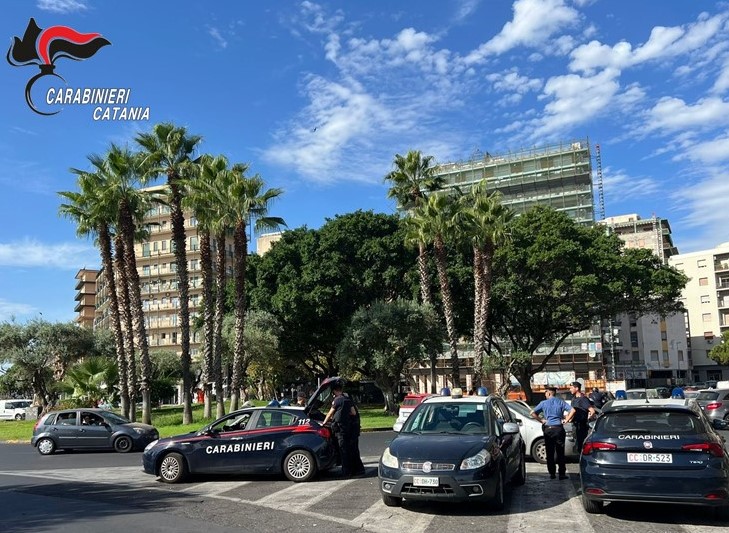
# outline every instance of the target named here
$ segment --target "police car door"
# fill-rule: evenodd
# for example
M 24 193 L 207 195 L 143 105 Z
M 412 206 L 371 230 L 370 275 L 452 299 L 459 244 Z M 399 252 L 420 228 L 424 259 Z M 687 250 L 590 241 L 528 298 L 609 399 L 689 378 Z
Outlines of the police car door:
M 497 421 L 497 425 L 501 435 L 501 442 L 500 446 L 506 460 L 507 472 L 507 479 L 511 479 L 516 470 L 519 466 L 520 453 L 519 449 L 520 443 L 520 438 L 519 434 L 505 434 L 502 428 L 504 423 L 513 421 L 510 413 L 504 402 L 498 399 L 493 399 L 491 403 Z
M 247 464 L 254 472 L 280 472 L 284 456 L 287 451 L 288 440 L 296 426 L 292 424 L 298 419 L 293 414 L 275 408 L 260 411 L 246 440 Z
M 190 439 L 191 452 L 187 458 L 192 472 L 207 473 L 239 473 L 245 471 L 245 457 L 242 444 L 245 440 L 246 432 L 255 413 L 250 411 L 232 413 L 218 420 L 202 431 L 200 435 Z

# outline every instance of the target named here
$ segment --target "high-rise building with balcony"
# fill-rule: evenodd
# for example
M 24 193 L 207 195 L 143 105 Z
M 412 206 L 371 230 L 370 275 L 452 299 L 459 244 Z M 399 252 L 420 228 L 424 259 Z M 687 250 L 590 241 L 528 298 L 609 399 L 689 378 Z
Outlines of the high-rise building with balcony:
M 722 380 L 729 379 L 729 366 L 718 364 L 709 358 L 708 354 L 717 342 L 721 342 L 722 333 L 729 330 L 729 242 L 725 242 L 712 249 L 677 255 L 669 258 L 669 264 L 685 273 L 689 280 L 682 293 L 682 300 L 687 311 L 687 322 L 693 362 L 693 381 Z
M 77 281 L 75 288 L 77 292 L 75 298 L 76 304 L 74 310 L 77 314 L 75 321 L 82 327 L 93 328 L 96 309 L 96 281 L 99 271 L 97 270 L 83 268 L 78 271 L 75 277 Z

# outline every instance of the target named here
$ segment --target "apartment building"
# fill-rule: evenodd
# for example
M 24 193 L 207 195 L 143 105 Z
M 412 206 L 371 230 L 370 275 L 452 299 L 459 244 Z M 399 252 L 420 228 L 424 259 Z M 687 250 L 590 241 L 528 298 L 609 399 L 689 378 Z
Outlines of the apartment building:
M 181 351 L 181 332 L 179 320 L 180 295 L 178 285 L 177 266 L 175 261 L 170 208 L 162 204 L 149 209 L 144 219 L 149 231 L 149 239 L 135 244 L 135 253 L 149 345 L 150 349 Z M 189 289 L 189 306 L 191 321 L 202 311 L 202 280 L 200 260 L 199 237 L 197 233 L 197 221 L 191 212 L 185 212 L 186 250 L 188 265 Z M 103 269 L 97 275 L 95 290 L 95 300 L 96 308 L 94 327 L 109 328 L 108 292 Z M 190 349 L 192 358 L 201 356 L 202 333 L 198 332 L 191 332 Z M 228 274 L 232 273 L 233 240 L 226 244 L 226 253 Z M 144 189 L 153 193 L 163 190 L 165 186 L 158 186 Z M 215 250 L 213 242 L 213 254 Z
M 669 264 L 682 271 L 690 278 L 682 293 L 682 300 L 687 311 L 686 320 L 693 362 L 693 381 L 720 380 L 729 380 L 729 366 L 721 366 L 709 358 L 708 353 L 720 341 L 723 332 L 729 330 L 729 242 L 725 242 L 712 249 L 677 255 L 669 258 Z
M 77 314 L 75 319 L 76 323 L 83 327 L 89 328 L 93 328 L 96 311 L 96 281 L 99 271 L 97 270 L 83 268 L 78 271 L 75 277 L 77 281 L 75 288 L 76 292 L 75 301 L 77 302 L 74 309 Z
M 658 386 L 691 381 L 691 346 L 686 334 L 685 319 L 682 313 L 675 313 L 669 316 L 624 314 L 614 318 L 611 325 L 604 324 L 605 351 L 604 358 L 609 377 L 619 380 L 625 380 L 630 387 Z M 673 242 L 669 220 L 654 216 L 643 220 L 637 213 L 605 218 L 597 223 L 605 226 L 625 243 L 626 248 L 642 248 L 650 250 L 665 264 L 679 252 Z
M 486 180 L 488 188 L 502 193 L 502 203 L 519 215 L 538 205 L 548 206 L 565 213 L 579 224 L 590 225 L 595 224 L 591 152 L 589 142 L 585 139 L 564 143 L 560 143 L 496 155 L 478 152 L 468 161 L 442 163 L 436 167 L 435 174 L 444 178 L 446 189 L 457 187 L 463 191 L 467 191 L 482 180 Z M 596 379 L 604 376 L 603 368 L 600 326 L 571 336 L 560 345 L 557 355 L 551 359 L 543 376 L 534 376 L 538 380 L 548 381 L 573 376 Z M 461 360 L 461 383 L 471 388 L 471 375 L 473 367 L 472 350 L 468 343 L 459 352 Z M 430 389 L 430 369 L 424 366 L 410 370 L 416 388 L 424 392 Z M 437 389 L 445 385 L 445 376 L 451 372 L 447 352 L 437 364 Z M 538 363 L 552 350 L 552 346 L 541 346 L 534 355 L 534 363 Z

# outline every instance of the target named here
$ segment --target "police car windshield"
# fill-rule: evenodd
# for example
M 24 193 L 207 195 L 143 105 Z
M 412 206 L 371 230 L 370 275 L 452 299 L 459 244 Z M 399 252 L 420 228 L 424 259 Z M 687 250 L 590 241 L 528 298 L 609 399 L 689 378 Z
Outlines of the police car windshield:
M 400 433 L 445 433 L 468 434 L 490 434 L 492 426 L 487 404 L 482 403 L 462 402 L 453 402 L 444 403 L 425 403 L 420 405 L 407 420 Z

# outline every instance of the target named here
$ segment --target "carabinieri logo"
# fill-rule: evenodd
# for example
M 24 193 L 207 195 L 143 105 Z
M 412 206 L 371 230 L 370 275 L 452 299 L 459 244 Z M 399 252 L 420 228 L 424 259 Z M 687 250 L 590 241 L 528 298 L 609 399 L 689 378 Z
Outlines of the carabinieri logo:
M 53 26 L 44 30 L 38 27 L 35 20 L 31 18 L 23 36 L 22 40 L 16 36 L 7 53 L 7 60 L 10 65 L 18 67 L 34 64 L 39 66 L 40 72 L 31 78 L 28 82 L 25 89 L 25 98 L 28 105 L 34 112 L 43 115 L 53 115 L 61 111 L 45 112 L 38 110 L 32 100 L 31 91 L 34 82 L 45 76 L 54 76 L 66 82 L 64 78 L 55 72 L 55 60 L 64 57 L 76 60 L 83 60 L 92 57 L 101 47 L 112 44 L 98 33 L 80 33 L 73 29 L 65 26 Z

